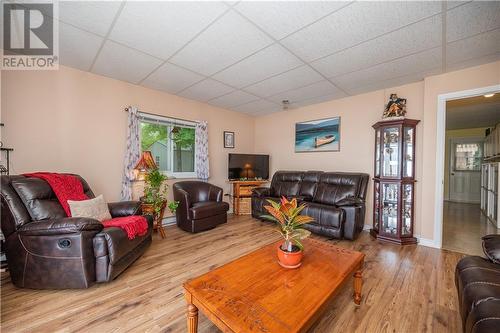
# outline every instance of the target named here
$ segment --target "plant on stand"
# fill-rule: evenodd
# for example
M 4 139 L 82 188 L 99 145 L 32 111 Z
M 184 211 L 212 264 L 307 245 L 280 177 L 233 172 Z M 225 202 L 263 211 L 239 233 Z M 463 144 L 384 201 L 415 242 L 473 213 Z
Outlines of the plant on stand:
M 269 204 L 263 207 L 271 214 L 262 217 L 276 222 L 278 226 L 278 231 L 285 241 L 278 246 L 278 255 L 279 263 L 286 268 L 296 268 L 300 266 L 303 255 L 303 245 L 301 241 L 309 236 L 310 232 L 302 227 L 303 225 L 313 221 L 312 217 L 304 215 L 299 215 L 306 206 L 304 203 L 298 206 L 296 198 L 289 200 L 282 196 L 281 202 L 278 203 L 268 199 Z
M 156 227 L 160 232 L 161 236 L 165 237 L 164 231 L 161 225 L 161 222 L 165 208 L 167 207 L 167 203 L 168 185 L 166 184 L 167 176 L 160 172 L 157 167 L 146 174 L 145 179 L 144 197 L 142 199 L 142 205 L 143 213 L 152 215 L 155 221 Z M 173 201 L 168 204 L 169 210 L 174 213 L 178 205 L 178 201 Z

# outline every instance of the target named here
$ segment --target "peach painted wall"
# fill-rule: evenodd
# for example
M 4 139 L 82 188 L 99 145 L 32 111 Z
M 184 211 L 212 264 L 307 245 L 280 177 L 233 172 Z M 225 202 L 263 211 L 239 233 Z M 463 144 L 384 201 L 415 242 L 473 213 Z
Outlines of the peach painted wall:
M 122 165 L 125 147 L 127 114 L 123 111 L 125 106 L 134 105 L 146 112 L 192 120 L 208 120 L 209 136 L 209 147 L 211 174 L 210 181 L 222 187 L 226 193 L 229 188 L 227 182 L 227 152 L 241 152 L 252 153 L 254 149 L 254 118 L 241 113 L 230 111 L 128 83 L 61 66 L 59 71 L 6 71 L 2 73 L 2 88 L 1 92 L 2 120 L 5 124 L 2 135 L 5 144 L 16 149 L 12 155 L 12 174 L 34 171 L 74 172 L 82 175 L 89 183 L 96 194 L 104 194 L 107 201 L 118 200 L 120 196 Z M 223 149 L 223 130 L 235 131 L 236 149 Z
M 374 131 L 371 126 L 381 119 L 385 103 L 391 93 L 396 93 L 407 98 L 407 117 L 421 120 L 423 116 L 423 81 L 390 89 L 376 91 L 364 94 L 277 113 L 257 118 L 256 122 L 255 143 L 256 152 L 271 154 L 271 170 L 312 170 L 362 172 L 370 174 L 370 178 L 373 178 L 374 152 Z M 294 153 L 294 131 L 296 122 L 326 118 L 341 116 L 341 139 L 339 152 L 316 152 Z M 367 200 L 367 217 L 364 223 L 369 224 L 372 220 L 372 199 L 373 193 L 372 182 L 370 182 Z M 421 124 L 417 128 L 417 155 L 421 155 L 422 141 Z M 416 178 L 420 179 L 422 171 L 422 163 L 417 158 Z M 416 194 L 420 194 L 420 186 L 417 182 Z M 419 209 L 415 209 L 418 216 Z
M 423 144 L 423 154 L 422 158 L 425 164 L 422 176 L 422 192 L 426 194 L 422 199 L 422 207 L 426 207 L 422 211 L 422 235 L 429 239 L 434 239 L 435 216 L 436 184 L 437 179 L 436 160 L 437 122 L 438 96 L 443 94 L 491 86 L 500 84 L 500 61 L 439 75 L 427 77 L 424 81 L 425 90 L 424 97 L 424 114 L 423 121 L 424 125 L 423 130 L 424 139 Z
M 271 154 L 271 168 L 273 172 L 277 170 L 316 170 L 339 171 L 356 171 L 369 173 L 373 178 L 374 132 L 371 125 L 380 120 L 384 106 L 390 93 L 394 92 L 408 99 L 408 117 L 422 120 L 417 127 L 416 168 L 416 176 L 417 182 L 416 191 L 415 234 L 432 242 L 434 235 L 434 207 L 435 202 L 436 162 L 437 106 L 438 95 L 446 93 L 489 86 L 500 83 L 500 61 L 488 64 L 426 78 L 420 82 L 359 95 L 259 117 L 255 121 L 255 152 Z M 296 122 L 341 116 L 341 152 L 294 153 L 294 126 Z M 372 183 L 370 183 L 367 202 L 367 213 L 366 224 L 372 224 Z

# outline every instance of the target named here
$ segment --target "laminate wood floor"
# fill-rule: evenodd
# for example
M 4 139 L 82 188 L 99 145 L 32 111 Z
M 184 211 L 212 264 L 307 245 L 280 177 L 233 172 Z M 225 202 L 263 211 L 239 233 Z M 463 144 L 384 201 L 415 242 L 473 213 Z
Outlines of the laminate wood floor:
M 484 256 L 482 248 L 482 242 L 481 237 L 488 234 L 500 234 L 500 229 L 498 229 L 481 213 L 479 204 L 474 204 L 447 202 L 445 200 L 443 211 L 443 248 L 446 249 L 470 255 Z
M 1 332 L 186 332 L 185 303 L 183 296 L 182 283 L 189 278 L 197 276 L 253 250 L 278 239 L 271 224 L 245 217 L 230 217 L 227 224 L 200 234 L 189 234 L 173 226 L 167 228 L 167 238 L 162 240 L 155 234 L 152 245 L 142 257 L 113 282 L 94 286 L 85 290 L 63 290 L 57 291 L 16 289 L 11 283 L 7 273 L 1 273 Z M 355 307 L 352 301 L 352 284 L 348 285 L 334 300 L 310 332 L 460 332 L 461 328 L 454 279 L 455 265 L 462 255 L 454 252 L 413 245 L 404 247 L 378 242 L 370 238 L 367 232 L 363 232 L 357 241 L 329 241 L 345 247 L 366 253 L 362 302 L 360 307 Z M 220 332 L 201 313 L 199 332 L 204 333 Z M 299 298 L 296 306 L 301 307 Z

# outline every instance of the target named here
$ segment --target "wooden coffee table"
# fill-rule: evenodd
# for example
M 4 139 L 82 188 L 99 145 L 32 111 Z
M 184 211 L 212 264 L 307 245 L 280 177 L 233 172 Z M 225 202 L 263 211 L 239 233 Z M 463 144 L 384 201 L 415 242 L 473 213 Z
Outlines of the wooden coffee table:
M 304 243 L 305 249 L 302 265 L 299 269 L 284 269 L 277 262 L 277 247 L 281 242 L 273 243 L 235 260 L 212 271 L 184 283 L 185 295 L 188 304 L 187 310 L 188 333 L 197 333 L 199 308 L 222 332 L 240 332 L 281 333 L 304 332 L 315 322 L 335 295 L 354 273 L 354 301 L 358 306 L 361 302 L 362 272 L 364 254 L 312 239 L 305 239 Z

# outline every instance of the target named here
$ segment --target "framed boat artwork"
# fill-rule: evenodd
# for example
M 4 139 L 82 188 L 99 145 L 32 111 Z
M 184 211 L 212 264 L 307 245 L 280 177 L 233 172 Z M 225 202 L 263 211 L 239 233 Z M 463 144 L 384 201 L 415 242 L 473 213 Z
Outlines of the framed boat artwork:
M 336 151 L 340 151 L 340 117 L 334 117 L 330 118 L 300 122 L 295 124 L 295 152 L 315 152 Z

